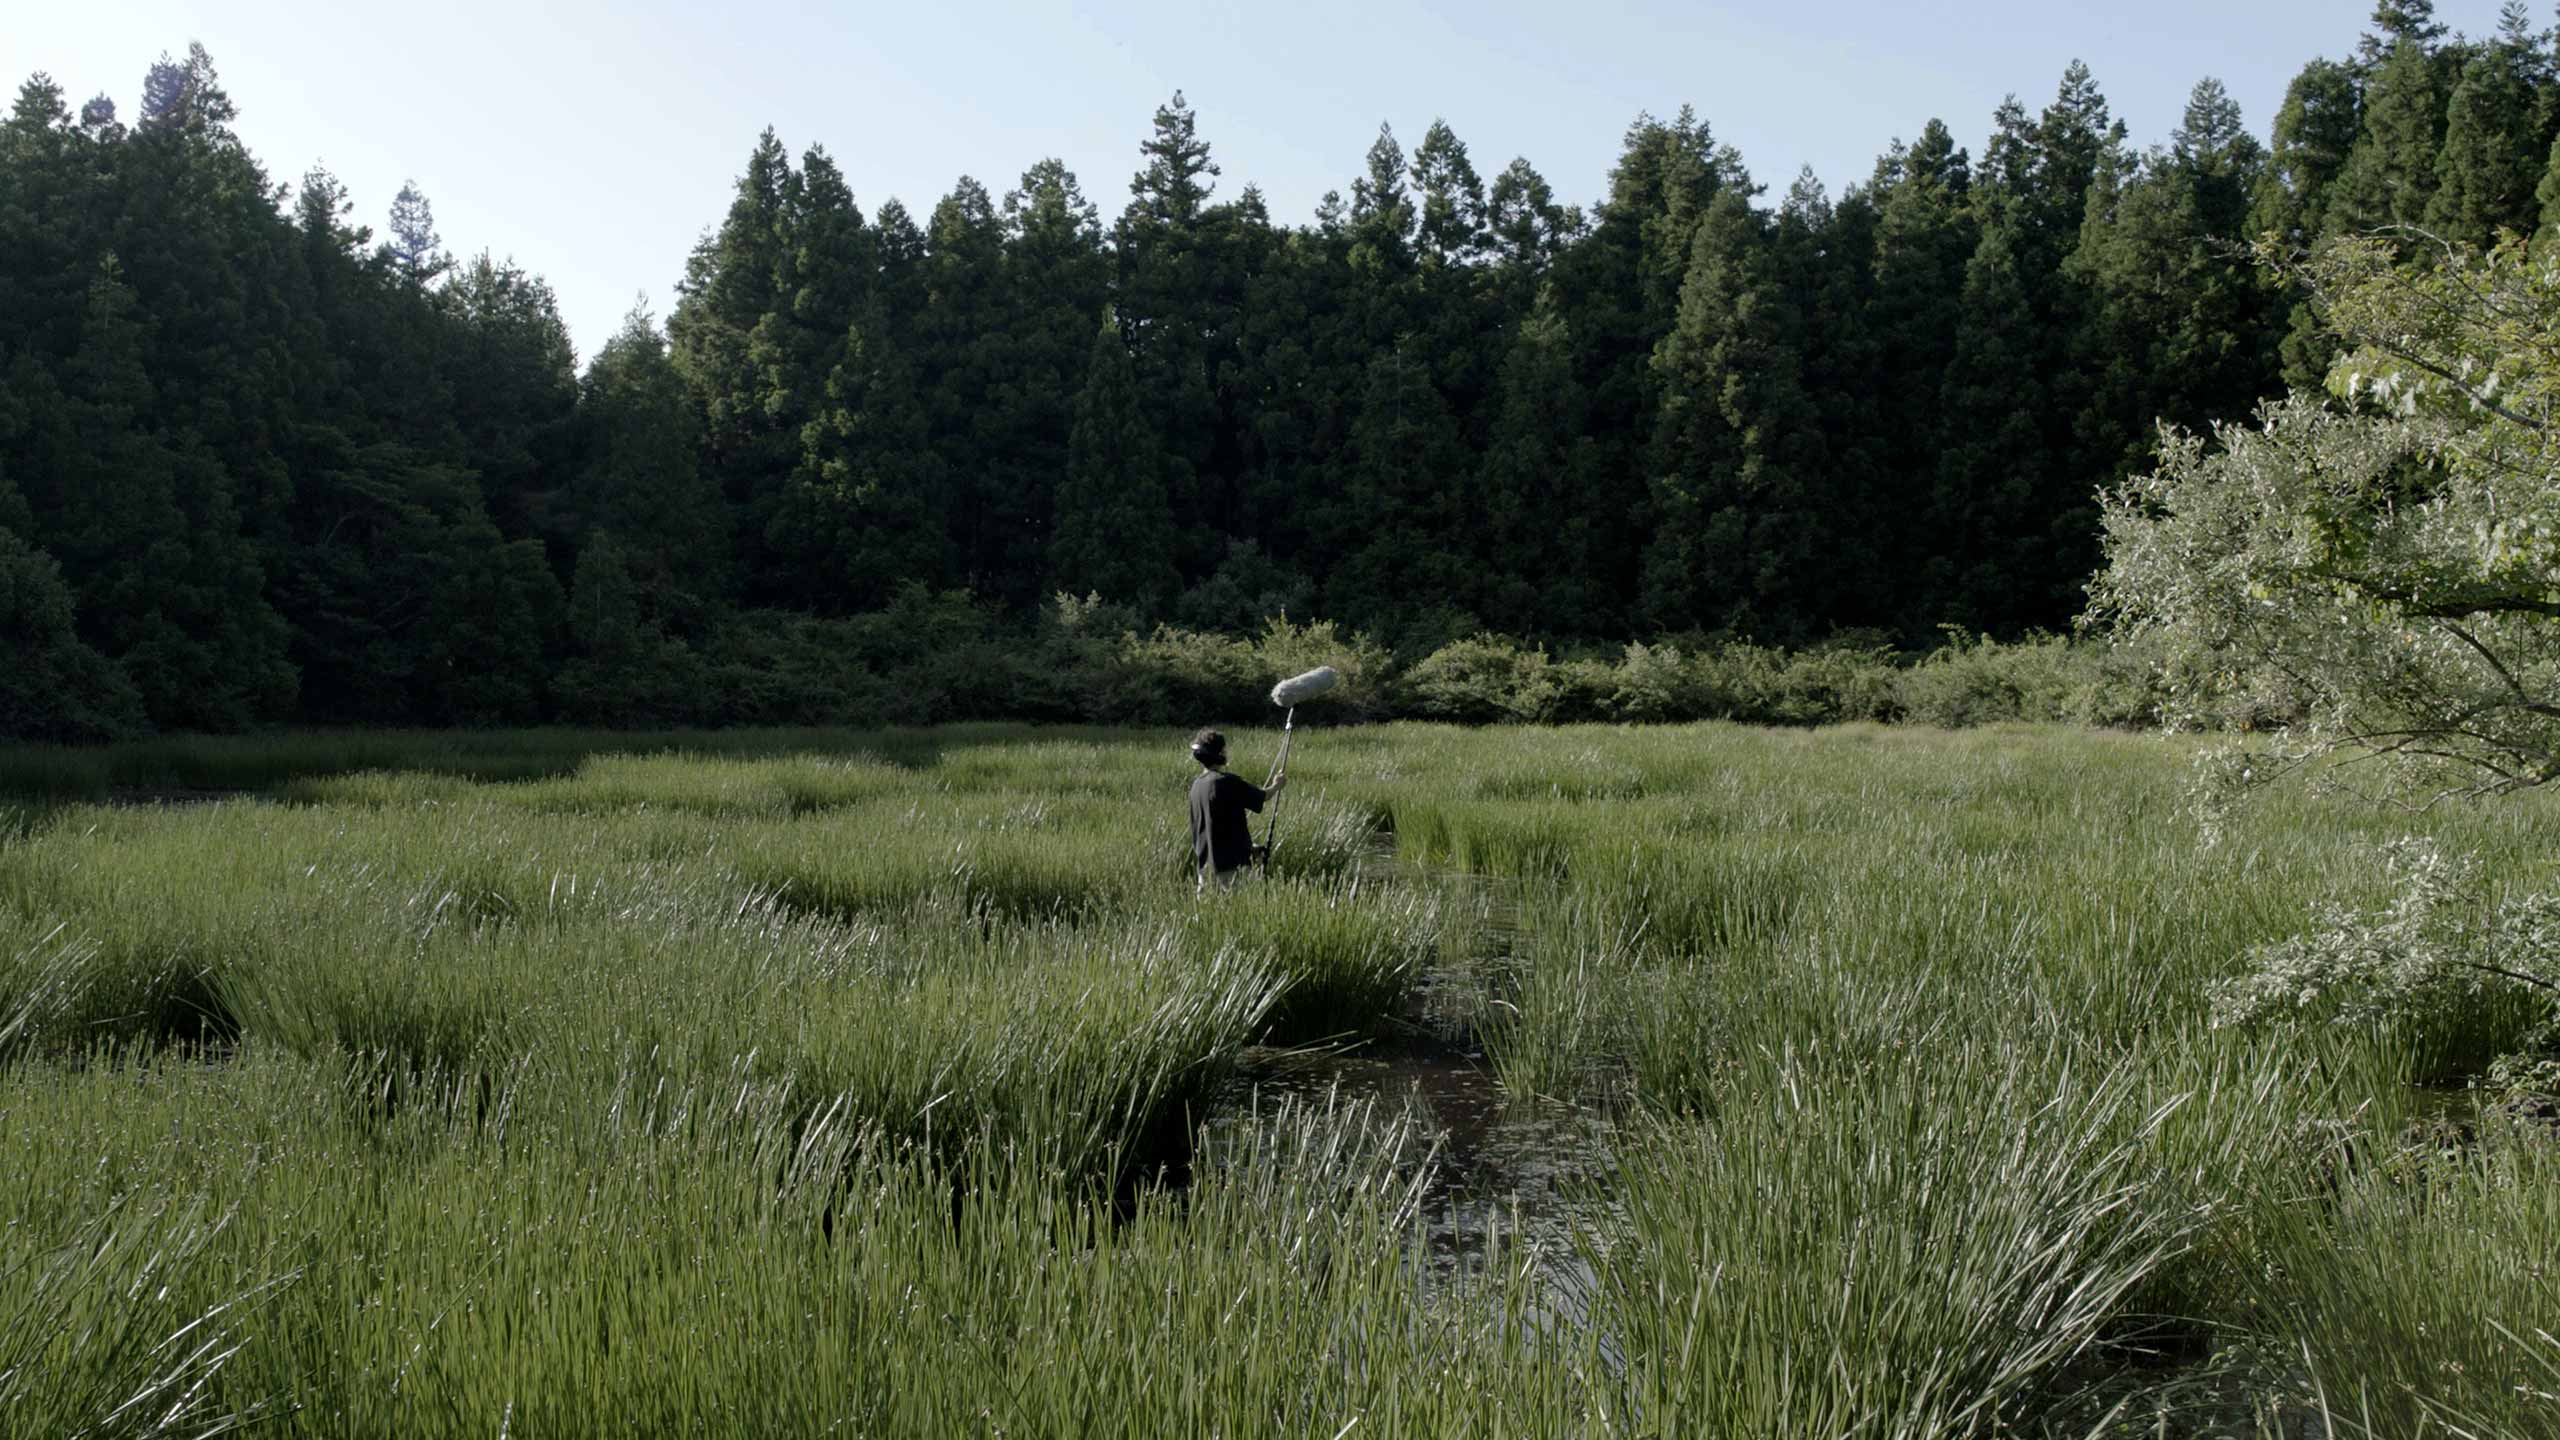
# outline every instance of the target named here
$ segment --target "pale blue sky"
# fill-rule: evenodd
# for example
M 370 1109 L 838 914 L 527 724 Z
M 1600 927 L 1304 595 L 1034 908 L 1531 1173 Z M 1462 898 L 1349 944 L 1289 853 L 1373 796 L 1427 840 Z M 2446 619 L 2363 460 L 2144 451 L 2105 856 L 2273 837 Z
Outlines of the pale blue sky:
M 1345 189 L 1383 119 L 1410 148 L 1435 116 L 1449 121 L 1486 177 L 1524 153 L 1568 201 L 1597 199 L 1629 119 L 1690 103 L 1775 191 L 1808 163 L 1834 191 L 1867 175 L 1876 153 L 1938 115 L 1975 151 L 2004 93 L 2041 108 L 2070 58 L 2085 58 L 2139 145 L 2163 141 L 2197 78 L 2221 77 L 2262 137 L 2287 80 L 2312 55 L 2347 56 L 2364 26 L 2371 0 L 1976 0 L 1972 3 L 1674 4 L 1651 0 L 1491 0 L 1475 5 L 1302 0 L 1294 4 L 1003 3 L 972 6 L 617 3 L 284 4 L 245 0 L 109 0 L 18 4 L 0 31 L 0 72 L 10 85 L 46 69 L 78 100 L 104 90 L 129 119 L 150 61 L 202 40 L 241 111 L 239 132 L 280 181 L 324 161 L 377 231 L 404 176 L 428 193 L 449 248 L 510 254 L 554 283 L 582 354 L 592 353 L 641 291 L 663 317 L 689 246 L 720 215 L 755 134 L 772 123 L 795 152 L 820 142 L 840 161 L 867 213 L 895 195 L 921 218 L 964 172 L 1000 196 L 1032 162 L 1054 153 L 1074 169 L 1107 218 L 1119 210 L 1155 105 L 1184 88 L 1224 173 L 1221 196 L 1258 182 L 1282 223 L 1305 223 L 1325 189 Z M 2474 35 L 2493 31 L 2500 0 L 2439 0 L 2439 18 Z

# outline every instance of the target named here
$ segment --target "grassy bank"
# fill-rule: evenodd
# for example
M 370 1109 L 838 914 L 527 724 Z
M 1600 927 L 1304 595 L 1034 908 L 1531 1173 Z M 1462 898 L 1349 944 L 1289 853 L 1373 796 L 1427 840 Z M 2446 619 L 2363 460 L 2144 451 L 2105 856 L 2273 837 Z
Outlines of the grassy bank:
M 2557 1247 L 2544 1135 L 2428 1093 L 2520 1042 L 2540 1012 L 2505 994 L 2434 1025 L 2213 1029 L 2204 990 L 2255 943 L 2299 931 L 2322 901 L 2377 901 L 2371 842 L 2416 830 L 2477 855 L 2501 887 L 2552 884 L 2545 803 L 2407 816 L 2282 795 L 2198 846 L 2174 741 L 2056 729 L 1449 728 L 1398 724 L 1306 736 L 1271 884 L 1204 903 L 1185 873 L 1179 741 L 1169 732 L 986 728 L 724 734 L 293 737 L 0 755 L 0 780 L 27 805 L 0 851 L 0 1266 L 29 1298 L 0 1321 L 0 1434 L 196 1433 L 237 1420 L 297 1435 L 773 1432 L 1676 1435 L 2267 1434 L 2327 1411 L 2340 1433 L 2553 1434 Z M 1432 1246 L 1429 1129 L 1387 1108 L 1252 1101 L 1231 1078 L 1248 1044 L 1478 1048 L 1514 1099 L 1611 1116 L 1619 1137 L 1569 1233 Z

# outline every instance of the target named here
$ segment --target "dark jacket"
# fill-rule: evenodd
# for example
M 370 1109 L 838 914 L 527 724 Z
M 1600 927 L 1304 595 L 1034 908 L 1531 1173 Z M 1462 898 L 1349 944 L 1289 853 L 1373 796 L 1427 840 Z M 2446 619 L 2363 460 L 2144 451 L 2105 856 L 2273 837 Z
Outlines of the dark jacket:
M 1251 840 L 1247 812 L 1260 813 L 1268 792 L 1236 775 L 1205 770 L 1190 786 L 1189 799 L 1195 867 L 1222 874 L 1246 865 L 1251 857 Z

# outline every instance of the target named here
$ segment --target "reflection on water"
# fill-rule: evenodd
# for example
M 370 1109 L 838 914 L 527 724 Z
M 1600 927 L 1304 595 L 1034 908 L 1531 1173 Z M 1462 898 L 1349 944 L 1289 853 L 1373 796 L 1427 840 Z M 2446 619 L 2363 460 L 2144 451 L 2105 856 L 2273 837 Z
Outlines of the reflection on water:
M 1234 1115 L 1250 1109 L 1255 1100 L 1289 1096 L 1374 1104 L 1381 1116 L 1406 1115 L 1432 1147 L 1422 1197 L 1435 1253 L 1453 1258 L 1479 1253 L 1491 1232 L 1542 1244 L 1551 1254 L 1562 1253 L 1576 1221 L 1594 1218 L 1602 1204 L 1599 1178 L 1606 1165 L 1614 1127 L 1593 1111 L 1553 1102 L 1515 1100 L 1505 1094 L 1480 1052 L 1440 1049 L 1379 1054 L 1251 1049 L 1242 1054 Z

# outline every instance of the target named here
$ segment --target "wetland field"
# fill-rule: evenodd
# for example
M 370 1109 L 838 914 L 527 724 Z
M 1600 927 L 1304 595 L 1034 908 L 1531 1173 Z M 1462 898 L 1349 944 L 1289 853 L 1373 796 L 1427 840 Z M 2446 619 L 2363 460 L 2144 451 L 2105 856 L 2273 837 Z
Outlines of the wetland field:
M 2560 1435 L 2560 1156 L 2547 1127 L 2463 1088 L 2544 1017 L 2529 991 L 2495 988 L 2423 1022 L 2216 1025 L 2208 991 L 2260 945 L 2389 898 L 2375 845 L 2417 833 L 2474 856 L 2501 892 L 2555 887 L 2559 809 L 2539 796 L 2415 815 L 2293 789 L 2257 798 L 2204 843 L 2186 796 L 2191 741 L 2066 729 L 1394 726 L 1302 732 L 1269 876 L 1227 895 L 1193 893 L 1182 794 L 1193 770 L 1173 732 L 984 726 L 871 732 L 319 734 L 0 753 L 0 1435 L 569 1436 L 1862 1437 Z M 1238 732 L 1237 770 L 1259 777 L 1278 735 Z

